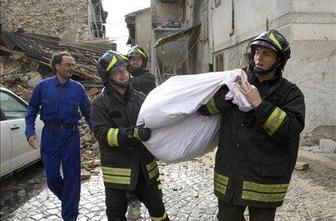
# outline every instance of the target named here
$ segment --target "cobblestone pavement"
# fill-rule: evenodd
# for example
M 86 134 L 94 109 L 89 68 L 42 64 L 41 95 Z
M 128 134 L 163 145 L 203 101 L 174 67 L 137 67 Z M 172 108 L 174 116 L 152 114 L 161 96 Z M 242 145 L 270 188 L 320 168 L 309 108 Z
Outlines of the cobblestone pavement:
M 192 161 L 168 165 L 160 164 L 161 174 L 163 185 L 164 201 L 171 220 L 192 221 L 203 221 L 216 220 L 217 206 L 217 200 L 213 193 L 213 163 L 214 153 L 210 153 L 203 157 Z M 295 170 L 284 205 L 277 210 L 276 221 L 305 221 L 309 220 L 318 221 L 336 221 L 336 193 L 335 189 L 336 177 L 336 165 L 334 156 L 327 161 L 323 160 L 324 164 L 321 164 L 317 159 L 312 160 L 304 156 L 299 159 L 309 162 L 310 166 L 308 170 L 301 171 Z M 44 186 L 37 188 L 37 193 L 28 200 L 20 205 L 16 210 L 9 214 L 2 214 L 1 220 L 22 221 L 51 220 L 55 221 L 60 220 L 60 203 L 56 197 Z M 91 179 L 82 184 L 80 207 L 78 221 L 92 220 L 107 220 L 105 213 L 105 200 L 103 184 L 99 168 L 97 168 L 95 173 L 91 174 Z M 133 208 L 129 213 L 129 217 L 138 217 L 130 220 L 149 220 L 149 216 L 143 204 L 140 209 Z M 17 196 L 21 194 L 16 192 L 13 197 Z

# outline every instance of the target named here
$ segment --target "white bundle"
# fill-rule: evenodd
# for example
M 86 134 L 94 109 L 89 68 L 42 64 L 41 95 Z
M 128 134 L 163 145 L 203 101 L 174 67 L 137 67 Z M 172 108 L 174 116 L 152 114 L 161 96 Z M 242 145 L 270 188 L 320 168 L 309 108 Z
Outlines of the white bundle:
M 200 115 L 197 111 L 201 105 L 206 104 L 214 95 L 219 88 L 225 84 L 227 85 L 230 91 L 226 96 L 227 99 L 233 99 L 233 102 L 239 106 L 241 110 L 247 111 L 253 109 L 246 99 L 237 88 L 234 81 L 238 75 L 241 75 L 242 81 L 246 81 L 246 73 L 239 69 L 230 71 L 205 73 L 206 74 L 187 75 L 175 76 L 170 78 L 165 82 L 151 91 L 144 101 L 139 114 L 137 124 L 145 124 L 145 126 L 152 129 L 152 135 L 150 139 L 144 143 L 148 150 L 158 159 L 168 163 L 190 160 L 196 157 L 201 156 L 215 148 L 217 144 L 218 131 L 220 122 L 220 115 L 207 117 Z

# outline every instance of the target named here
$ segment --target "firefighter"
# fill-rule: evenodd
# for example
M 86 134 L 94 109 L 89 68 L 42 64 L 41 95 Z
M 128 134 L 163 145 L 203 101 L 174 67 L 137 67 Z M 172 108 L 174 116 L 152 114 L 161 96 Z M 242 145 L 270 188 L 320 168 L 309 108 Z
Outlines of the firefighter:
M 147 64 L 148 58 L 143 48 L 142 48 L 137 45 L 136 45 L 129 50 L 127 56 L 129 59 L 129 71 L 133 78 L 131 78 L 131 83 L 134 88 L 142 92 L 146 95 L 153 89 L 156 87 L 155 80 L 154 76 L 146 69 L 145 69 Z
M 98 73 L 104 84 L 104 88 L 100 94 L 94 99 L 91 107 L 92 115 L 93 132 L 99 143 L 101 161 L 106 197 L 106 211 L 108 220 L 126 220 L 125 216 L 127 209 L 127 194 L 130 190 L 147 208 L 152 220 L 169 220 L 162 199 L 162 193 L 158 186 L 159 171 L 156 161 L 153 156 L 144 146 L 141 141 L 147 141 L 150 137 L 151 133 L 151 129 L 141 126 L 136 126 L 136 122 L 140 108 L 145 98 L 144 94 L 134 89 L 130 84 L 129 73 L 127 69 L 129 64 L 128 58 L 115 51 L 108 50 L 98 61 L 97 68 Z
M 44 123 L 41 141 L 41 157 L 46 173 L 48 187 L 58 198 L 62 203 L 62 216 L 65 221 L 73 221 L 77 219 L 80 196 L 80 136 L 78 126 L 78 122 L 81 117 L 78 111 L 80 109 L 91 129 L 90 118 L 90 104 L 84 88 L 80 83 L 70 79 L 74 72 L 75 59 L 67 52 L 60 52 L 53 55 L 50 63 L 53 70 L 56 74 L 56 76 L 42 80 L 36 86 L 29 102 L 28 111 L 26 117 L 26 129 L 25 133 L 29 144 L 34 148 L 36 148 L 38 136 L 35 133 L 35 121 L 38 113 L 40 112 L 40 118 Z
M 298 87 L 294 84 L 282 77 L 283 68 L 290 57 L 290 45 L 283 35 L 276 30 L 270 30 L 253 39 L 250 45 L 252 60 L 250 66 L 246 70 L 248 77 L 248 82 L 243 84 L 241 78 L 237 77 L 236 81 L 239 88 L 254 109 L 248 112 L 243 112 L 229 100 L 225 100 L 225 94 L 229 91 L 226 86 L 221 88 L 208 103 L 198 110 L 205 115 L 222 113 L 220 136 L 215 164 L 214 181 L 214 188 L 215 194 L 218 198 L 218 220 L 240 221 L 245 220 L 243 214 L 248 206 L 250 220 L 263 221 L 274 220 L 276 208 L 282 205 L 285 197 L 297 157 L 300 135 L 304 128 L 305 114 L 305 107 L 304 96 Z

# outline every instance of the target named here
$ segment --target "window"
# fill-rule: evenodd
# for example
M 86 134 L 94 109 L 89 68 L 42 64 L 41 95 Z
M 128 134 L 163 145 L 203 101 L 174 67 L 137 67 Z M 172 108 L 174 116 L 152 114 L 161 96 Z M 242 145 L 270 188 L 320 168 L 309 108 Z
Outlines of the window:
M 12 95 L 1 91 L 0 94 L 0 98 L 1 108 L 7 120 L 8 119 L 13 119 L 24 118 L 27 111 L 27 107 L 21 102 L 13 96 Z

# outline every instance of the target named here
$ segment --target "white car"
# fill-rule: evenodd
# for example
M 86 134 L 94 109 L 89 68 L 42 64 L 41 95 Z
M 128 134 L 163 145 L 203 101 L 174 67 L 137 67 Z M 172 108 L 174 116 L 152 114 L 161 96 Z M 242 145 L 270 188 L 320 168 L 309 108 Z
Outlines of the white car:
M 1 124 L 1 160 L 0 175 L 1 177 L 7 174 L 32 164 L 40 159 L 40 151 L 39 144 L 37 150 L 30 147 L 25 136 L 25 116 L 28 108 L 28 104 L 22 99 L 18 96 L 12 92 L 4 88 L 0 87 L 0 98 L 1 110 L 0 108 L 1 116 L 0 122 Z M 39 120 L 39 115 L 36 120 L 36 133 L 39 139 L 41 138 L 41 133 L 43 126 L 43 122 Z

